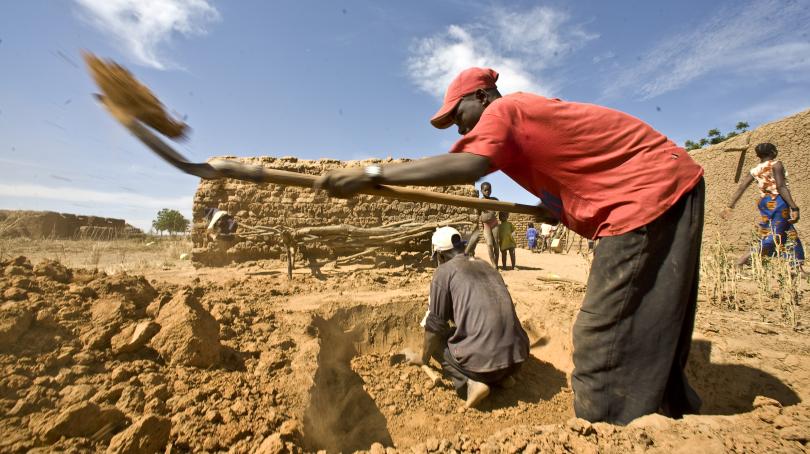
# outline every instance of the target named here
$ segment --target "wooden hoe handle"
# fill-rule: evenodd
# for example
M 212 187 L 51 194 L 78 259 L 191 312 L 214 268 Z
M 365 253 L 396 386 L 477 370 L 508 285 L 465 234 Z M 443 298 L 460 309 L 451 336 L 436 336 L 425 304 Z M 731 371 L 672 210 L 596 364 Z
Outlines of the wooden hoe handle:
M 207 179 L 230 178 L 258 183 L 271 183 L 288 186 L 311 188 L 318 176 L 269 168 L 263 166 L 244 164 L 231 160 L 217 159 L 207 163 L 194 163 L 190 162 L 139 122 L 131 118 L 127 121 L 120 122 L 143 143 L 159 156 L 183 172 Z M 548 210 L 541 206 L 537 206 L 463 196 L 402 187 L 380 185 L 360 192 L 361 194 L 374 195 L 393 199 L 432 203 L 486 210 L 526 214 L 544 217 L 550 217 Z M 120 120 L 119 116 L 114 114 L 114 117 Z

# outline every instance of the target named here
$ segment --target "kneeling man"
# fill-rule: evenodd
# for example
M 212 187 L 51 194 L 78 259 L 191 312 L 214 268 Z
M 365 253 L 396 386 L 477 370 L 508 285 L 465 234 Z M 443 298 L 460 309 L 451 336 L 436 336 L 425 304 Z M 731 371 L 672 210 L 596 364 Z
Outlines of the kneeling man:
M 492 266 L 482 260 L 466 256 L 464 252 L 464 244 L 458 231 L 451 227 L 441 227 L 433 234 L 432 243 L 438 266 L 433 277 L 430 291 L 429 310 L 424 321 L 425 337 L 421 358 L 415 358 L 411 361 L 417 364 L 427 364 L 432 356 L 441 364 L 444 374 L 450 378 L 460 395 L 466 394 L 466 407 L 474 407 L 488 395 L 492 385 L 503 384 L 513 381 L 511 377 L 528 357 L 529 353 L 528 337 L 517 317 L 511 297 L 501 276 Z

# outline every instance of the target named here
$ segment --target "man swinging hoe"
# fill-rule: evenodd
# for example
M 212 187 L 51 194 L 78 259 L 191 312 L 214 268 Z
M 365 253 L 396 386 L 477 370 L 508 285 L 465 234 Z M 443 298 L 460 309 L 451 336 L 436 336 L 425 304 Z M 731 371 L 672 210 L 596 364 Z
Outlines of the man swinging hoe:
M 685 150 L 642 121 L 627 114 L 601 106 L 565 101 L 522 92 L 502 96 L 496 86 L 498 72 L 487 68 L 470 68 L 460 73 L 449 86 L 442 106 L 430 122 L 441 130 L 455 124 L 463 137 L 445 154 L 406 163 L 337 170 L 320 177 L 314 185 L 333 196 L 348 197 L 378 185 L 416 185 L 433 186 L 469 184 L 499 169 L 542 201 L 539 222 L 562 223 L 575 232 L 590 239 L 598 239 L 588 283 L 588 289 L 573 330 L 574 366 L 572 383 L 576 416 L 589 420 L 625 424 L 643 415 L 658 411 L 672 418 L 699 411 L 700 399 L 687 382 L 685 371 L 695 318 L 704 205 L 703 170 Z

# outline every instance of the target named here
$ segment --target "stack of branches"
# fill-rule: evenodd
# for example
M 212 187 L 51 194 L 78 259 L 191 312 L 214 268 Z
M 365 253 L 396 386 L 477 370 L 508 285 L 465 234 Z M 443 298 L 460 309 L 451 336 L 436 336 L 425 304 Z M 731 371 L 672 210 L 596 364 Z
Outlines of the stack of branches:
M 360 250 L 360 252 L 336 259 L 336 265 L 344 265 L 352 263 L 386 249 L 403 249 L 409 241 L 425 239 L 440 226 L 457 226 L 472 225 L 467 216 L 454 219 L 436 222 L 423 223 L 407 220 L 390 223 L 379 227 L 359 227 L 345 224 L 324 226 L 305 227 L 294 229 L 283 226 L 252 226 L 239 224 L 239 236 L 250 239 L 280 239 L 287 249 L 288 274 L 291 275 L 294 264 L 294 256 L 299 244 L 321 243 L 334 249 L 351 250 Z
M 0 238 L 7 236 L 16 236 L 17 230 L 21 223 L 21 218 L 10 218 L 12 217 L 0 221 Z

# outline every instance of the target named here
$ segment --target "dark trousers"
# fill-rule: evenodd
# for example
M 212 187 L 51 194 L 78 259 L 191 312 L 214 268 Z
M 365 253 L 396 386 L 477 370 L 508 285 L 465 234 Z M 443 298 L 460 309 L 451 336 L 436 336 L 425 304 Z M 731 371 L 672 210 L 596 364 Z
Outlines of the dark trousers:
M 601 238 L 596 247 L 585 298 L 573 328 L 574 366 L 572 385 L 575 394 L 574 407 L 577 416 L 593 422 L 602 421 L 623 425 L 640 416 L 659 411 L 665 415 L 676 418 L 699 411 L 700 399 L 688 384 L 684 372 L 690 347 L 697 302 L 700 252 L 704 210 L 704 183 L 702 178 L 694 189 L 685 195 L 662 216 L 643 227 L 622 235 Z
M 445 348 L 443 353 L 443 357 L 438 359 L 442 366 L 442 371 L 445 376 L 451 379 L 455 389 L 461 395 L 465 397 L 467 381 L 472 380 L 490 385 L 496 385 L 515 373 L 520 369 L 522 363 L 515 364 L 504 369 L 483 373 L 468 371 L 462 368 L 451 355 L 449 349 Z

